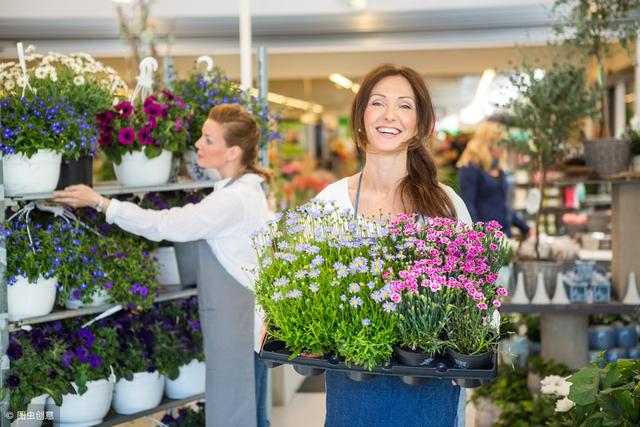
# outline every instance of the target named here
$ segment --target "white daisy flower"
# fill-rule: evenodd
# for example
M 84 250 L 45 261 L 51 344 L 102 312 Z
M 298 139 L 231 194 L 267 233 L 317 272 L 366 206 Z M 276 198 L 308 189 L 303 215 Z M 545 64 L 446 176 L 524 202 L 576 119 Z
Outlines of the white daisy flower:
M 56 82 L 57 82 L 58 78 L 55 69 L 54 69 L 49 73 L 49 77 L 51 81 Z
M 575 402 L 574 402 L 567 397 L 563 397 L 565 398 L 559 400 L 556 402 L 555 411 L 558 412 L 566 412 L 570 410 L 575 406 Z
M 6 80 L 4 84 L 4 88 L 8 91 L 12 90 L 15 86 L 15 84 L 13 80 Z
M 35 77 L 39 79 L 43 79 L 47 77 L 48 72 L 46 68 L 42 67 L 39 67 L 35 69 Z
M 73 80 L 73 82 L 76 86 L 80 86 L 84 84 L 85 82 L 85 80 L 83 76 L 79 75 L 80 76 L 76 76 Z
M 34 50 L 36 49 L 34 45 L 28 45 L 24 52 L 27 54 L 30 54 L 36 51 Z
M 26 80 L 23 76 L 19 76 L 18 78 L 17 76 L 16 82 L 17 86 L 21 87 L 22 88 L 26 86 Z

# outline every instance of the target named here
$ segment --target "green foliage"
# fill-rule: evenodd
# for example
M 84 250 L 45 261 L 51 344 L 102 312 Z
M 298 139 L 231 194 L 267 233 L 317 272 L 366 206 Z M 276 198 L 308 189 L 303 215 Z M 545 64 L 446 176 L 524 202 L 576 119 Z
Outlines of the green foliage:
M 435 293 L 429 296 L 417 294 L 406 295 L 398 305 L 397 311 L 398 345 L 404 348 L 421 351 L 433 355 L 439 352 L 446 344 L 446 340 L 442 339 L 441 335 L 454 307 L 449 303 L 450 298 L 443 293 Z
M 556 364 L 552 361 L 538 358 L 531 358 L 528 369 L 508 366 L 501 366 L 498 372 L 498 378 L 494 381 L 475 390 L 470 399 L 477 405 L 482 397 L 488 399 L 502 409 L 500 416 L 495 425 L 509 427 L 558 426 L 562 425 L 561 418 L 554 410 L 554 400 L 548 396 L 533 396 L 528 388 L 528 378 L 529 372 L 537 373 L 542 378 L 547 375 L 560 375 L 564 376 L 568 374 L 567 366 Z
M 203 402 L 197 402 L 197 409 L 192 407 L 188 408 L 180 408 L 176 417 L 168 413 L 162 418 L 161 422 L 169 427 L 201 427 L 205 426 L 205 407 Z
M 552 66 L 540 77 L 535 76 L 535 68 L 526 61 L 509 79 L 521 95 L 506 105 L 512 111 L 513 119 L 512 125 L 527 132 L 528 136 L 527 140 L 511 139 L 506 143 L 516 150 L 531 157 L 539 168 L 547 169 L 555 165 L 564 154 L 568 140 L 579 131 L 580 120 L 593 114 L 596 99 L 593 93 L 586 90 L 586 78 L 584 68 L 567 63 L 554 60 Z
M 619 426 L 636 426 L 640 424 L 640 360 L 622 359 L 611 363 L 602 368 L 596 365 L 601 361 L 596 361 L 593 365 L 583 368 L 570 377 L 568 381 L 572 384 L 568 398 L 576 404 L 575 408 L 565 414 L 566 420 L 576 425 L 588 427 Z

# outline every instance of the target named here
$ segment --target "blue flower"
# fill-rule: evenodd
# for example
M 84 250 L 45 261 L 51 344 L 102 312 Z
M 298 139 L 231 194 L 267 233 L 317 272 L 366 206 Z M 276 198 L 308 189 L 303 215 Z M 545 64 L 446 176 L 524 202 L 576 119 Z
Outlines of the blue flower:
M 359 284 L 354 282 L 350 284 L 349 285 L 349 292 L 353 294 L 354 294 L 360 291 L 361 288 Z
M 307 274 L 306 271 L 302 270 L 300 270 L 295 272 L 294 277 L 297 279 L 303 279 L 305 278 Z
M 391 302 L 388 301 L 383 304 L 383 310 L 388 313 L 395 311 L 396 307 L 396 305 L 392 302 Z
M 317 278 L 319 277 L 321 272 L 320 271 L 319 269 L 313 269 L 308 272 L 307 275 L 310 278 Z
M 361 323 L 363 326 L 367 326 L 371 325 L 371 323 L 370 319 L 366 318 L 365 318 L 363 319 L 362 319 Z
M 282 300 L 283 298 L 282 292 L 278 291 L 276 291 L 271 297 L 272 300 L 277 302 L 278 301 Z
M 362 299 L 360 297 L 354 296 L 349 300 L 349 304 L 353 307 L 356 308 L 362 305 L 363 303 Z
M 290 280 L 285 277 L 281 277 L 281 278 L 275 280 L 274 285 L 274 286 L 279 287 L 283 287 L 288 285 Z
M 313 267 L 317 267 L 321 266 L 324 260 L 324 259 L 322 256 L 318 255 L 312 260 L 311 265 Z
M 292 289 L 291 291 L 287 292 L 286 296 L 291 299 L 296 299 L 302 296 L 302 292 L 297 289 Z
M 314 293 L 318 292 L 319 288 L 319 286 L 318 285 L 314 283 L 309 286 L 309 289 Z

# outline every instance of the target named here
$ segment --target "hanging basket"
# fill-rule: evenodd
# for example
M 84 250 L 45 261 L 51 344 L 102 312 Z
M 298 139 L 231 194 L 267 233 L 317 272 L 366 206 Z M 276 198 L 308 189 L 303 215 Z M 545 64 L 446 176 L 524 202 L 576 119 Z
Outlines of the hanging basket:
M 20 153 L 11 155 L 4 156 L 2 159 L 4 190 L 6 196 L 12 196 L 20 194 L 43 193 L 50 192 L 55 189 L 59 179 L 61 163 L 61 155 L 51 150 L 39 150 L 29 158 Z
M 583 140 L 586 165 L 594 170 L 602 177 L 604 177 L 625 171 L 629 168 L 631 157 L 631 141 L 618 139 L 600 139 L 596 140 Z
M 126 187 L 151 186 L 166 184 L 170 178 L 171 168 L 172 153 L 164 149 L 160 155 L 152 159 L 147 158 L 143 151 L 138 151 L 123 155 L 120 165 L 114 164 L 114 170 L 119 183 Z
M 61 407 L 56 406 L 52 398 L 49 398 L 47 402 L 47 410 L 53 411 L 58 414 L 57 419 L 53 422 L 54 427 L 81 427 L 92 426 L 101 424 L 103 419 L 109 411 L 111 403 L 114 384 L 108 380 L 105 379 L 101 380 L 87 382 L 87 390 L 83 395 L 73 394 L 64 394 Z M 77 387 L 72 384 L 76 392 L 77 394 Z
M 45 315 L 51 312 L 55 304 L 58 282 L 57 278 L 52 278 L 46 279 L 41 276 L 34 282 L 30 282 L 27 278 L 19 277 L 13 285 L 7 286 L 7 293 L 8 315 L 10 321 L 15 321 L 27 318 L 41 316 Z
M 165 377 L 155 371 L 151 373 L 145 372 L 134 373 L 133 380 L 120 379 L 115 386 L 113 396 L 113 408 L 116 413 L 127 415 L 157 407 L 162 399 L 164 389 Z
M 197 394 L 204 393 L 205 389 L 205 380 L 206 374 L 204 362 L 201 362 L 194 358 L 190 363 L 184 365 L 179 368 L 179 376 L 174 380 L 167 379 L 166 382 L 165 392 L 167 397 L 171 399 L 183 399 Z

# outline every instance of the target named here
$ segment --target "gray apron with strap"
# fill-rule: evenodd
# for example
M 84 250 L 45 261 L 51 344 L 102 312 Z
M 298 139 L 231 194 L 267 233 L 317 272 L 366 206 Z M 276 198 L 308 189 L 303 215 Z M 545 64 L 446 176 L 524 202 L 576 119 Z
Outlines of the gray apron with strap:
M 206 390 L 205 397 L 206 427 L 256 427 L 256 398 L 254 368 L 254 314 L 255 298 L 252 292 L 232 277 L 219 262 L 206 241 L 199 241 L 198 293 L 200 318 L 203 332 L 206 369 Z

